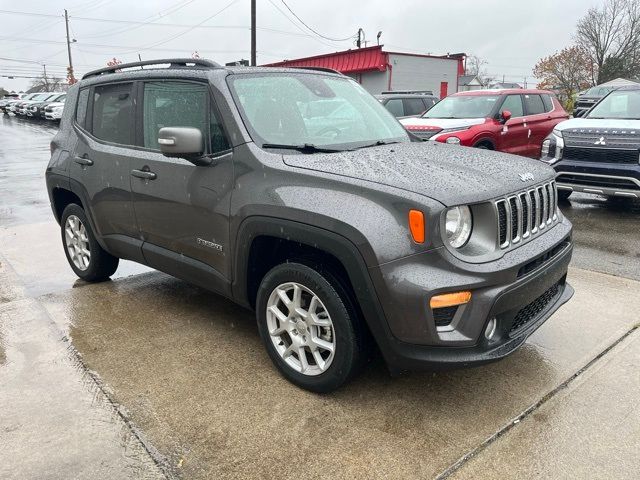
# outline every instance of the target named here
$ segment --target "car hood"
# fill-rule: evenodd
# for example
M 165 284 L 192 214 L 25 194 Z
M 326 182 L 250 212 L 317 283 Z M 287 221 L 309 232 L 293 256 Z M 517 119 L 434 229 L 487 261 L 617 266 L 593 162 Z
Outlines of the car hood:
M 579 118 L 574 118 L 560 123 L 554 128 L 562 131 L 570 129 L 596 129 L 600 130 L 613 129 L 638 129 L 640 133 L 640 120 L 620 119 L 601 119 Z
M 532 185 L 554 178 L 555 174 L 552 168 L 540 161 L 498 152 L 429 142 L 413 142 L 366 148 L 349 152 L 305 154 L 283 154 L 284 163 L 292 167 L 300 168 L 368 181 L 401 189 L 430 197 L 448 206 L 479 202 L 524 189 Z M 521 176 L 534 179 L 522 180 Z
M 417 126 L 431 126 L 438 127 L 442 129 L 469 127 L 485 123 L 486 119 L 482 118 L 456 119 L 424 118 L 421 117 L 417 118 L 411 118 L 401 119 L 400 121 L 405 127 L 414 125 Z
M 62 107 L 64 106 L 64 102 L 52 102 L 45 106 L 54 108 L 57 107 Z

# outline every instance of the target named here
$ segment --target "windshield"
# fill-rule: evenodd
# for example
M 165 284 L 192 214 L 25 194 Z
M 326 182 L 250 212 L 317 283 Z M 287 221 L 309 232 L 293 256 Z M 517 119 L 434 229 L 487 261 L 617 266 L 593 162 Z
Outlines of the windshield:
M 640 119 L 640 90 L 620 90 L 612 92 L 599 103 L 588 113 L 587 118 L 618 119 Z
M 616 88 L 617 87 L 609 86 L 594 86 L 596 87 L 592 87 L 585 92 L 584 91 L 583 95 L 588 96 L 600 96 L 600 97 L 604 96 L 608 93 Z
M 296 74 L 286 73 L 266 73 L 262 74 L 245 74 L 229 77 L 230 88 L 243 118 L 254 140 L 263 144 L 288 145 L 309 145 L 342 149 L 354 148 L 377 142 L 410 141 L 407 133 L 392 115 L 372 96 L 353 80 L 347 78 L 305 73 Z
M 451 96 L 444 99 L 435 105 L 424 114 L 421 118 L 456 118 L 460 119 L 473 118 L 485 118 L 490 116 L 499 97 L 498 95 L 461 95 L 459 96 Z

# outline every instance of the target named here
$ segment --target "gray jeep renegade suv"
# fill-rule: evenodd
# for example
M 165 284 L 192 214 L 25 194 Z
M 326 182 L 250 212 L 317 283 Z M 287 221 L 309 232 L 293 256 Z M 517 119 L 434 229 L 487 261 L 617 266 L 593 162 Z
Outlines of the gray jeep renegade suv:
M 479 364 L 499 359 L 514 351 L 574 293 L 565 280 L 572 251 L 571 224 L 558 210 L 554 170 L 541 162 L 489 151 L 414 141 L 384 107 L 353 80 L 334 72 L 297 69 L 223 67 L 207 60 L 175 59 L 120 65 L 91 72 L 69 91 L 59 131 L 53 140 L 46 178 L 53 212 L 61 227 L 62 244 L 72 270 L 85 281 L 101 281 L 114 273 L 120 257 L 142 263 L 215 292 L 256 311 L 259 332 L 274 364 L 287 379 L 306 389 L 323 392 L 337 388 L 358 370 L 376 345 L 392 372 L 424 368 L 447 368 Z

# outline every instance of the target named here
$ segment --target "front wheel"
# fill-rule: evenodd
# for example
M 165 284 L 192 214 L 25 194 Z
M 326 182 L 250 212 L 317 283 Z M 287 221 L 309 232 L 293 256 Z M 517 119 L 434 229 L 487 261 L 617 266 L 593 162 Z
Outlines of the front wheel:
M 78 204 L 70 204 L 64 209 L 61 220 L 61 232 L 63 245 L 67 259 L 71 267 L 78 277 L 89 282 L 95 282 L 107 279 L 115 272 L 118 267 L 119 259 L 106 252 L 98 243 L 93 232 L 83 209 Z
M 337 389 L 355 373 L 362 364 L 364 336 L 360 330 L 358 319 L 339 283 L 328 273 L 323 273 L 300 263 L 285 263 L 275 267 L 266 274 L 260 286 L 257 297 L 257 317 L 259 332 L 270 357 L 283 376 L 293 383 L 307 390 L 324 393 Z

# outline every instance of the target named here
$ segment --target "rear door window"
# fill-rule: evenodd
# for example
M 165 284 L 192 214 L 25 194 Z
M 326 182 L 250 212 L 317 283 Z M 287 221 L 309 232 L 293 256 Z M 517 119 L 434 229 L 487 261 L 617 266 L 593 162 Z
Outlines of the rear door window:
M 401 99 L 390 99 L 385 105 L 385 106 L 394 116 L 398 117 L 405 116 L 403 104 Z
M 507 96 L 501 108 L 501 112 L 507 110 L 512 114 L 512 118 L 520 117 L 524 116 L 521 95 L 507 95 Z
M 529 94 L 524 96 L 524 101 L 526 110 L 528 115 L 535 115 L 545 113 L 545 108 L 541 96 L 537 94 Z
M 92 134 L 98 139 L 117 144 L 134 145 L 134 113 L 131 83 L 121 83 L 123 84 L 101 85 L 94 87 L 92 123 Z
M 419 98 L 407 98 L 403 100 L 404 106 L 404 115 L 418 115 L 422 113 L 426 110 L 423 100 Z

